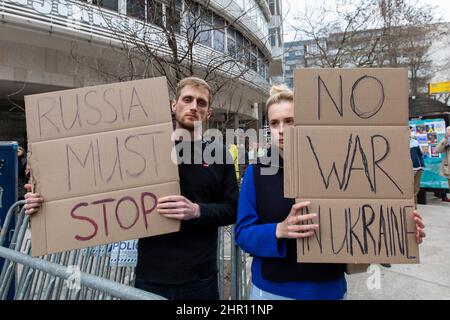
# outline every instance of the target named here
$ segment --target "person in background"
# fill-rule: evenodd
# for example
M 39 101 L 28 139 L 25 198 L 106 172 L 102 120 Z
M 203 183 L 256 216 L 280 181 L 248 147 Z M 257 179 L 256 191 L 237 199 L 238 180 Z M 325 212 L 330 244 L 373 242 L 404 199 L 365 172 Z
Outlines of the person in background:
M 26 192 L 24 185 L 28 182 L 29 178 L 27 167 L 27 159 L 25 149 L 19 145 L 18 150 L 18 200 L 24 200 L 24 196 Z
M 441 176 L 447 178 L 449 183 L 449 188 L 450 186 L 450 171 L 449 167 L 450 163 L 450 145 L 449 141 L 450 133 L 450 127 L 449 125 L 446 129 L 446 134 L 444 138 L 443 138 L 436 148 L 435 152 L 438 153 L 443 153 L 444 157 L 441 163 L 440 172 Z M 442 201 L 449 202 L 450 202 L 450 199 L 447 198 L 447 193 L 442 193 L 441 196 Z
M 228 150 L 231 155 L 231 156 L 233 159 L 235 167 L 236 177 L 236 178 L 238 182 L 240 178 L 239 167 L 239 151 L 237 145 L 236 145 L 233 143 L 229 143 L 228 146 Z
M 250 145 L 250 148 L 248 154 L 249 163 L 253 163 L 255 162 L 257 158 L 263 157 L 265 153 L 264 149 L 255 141 L 252 141 Z
M 414 178 L 414 190 L 415 204 L 417 208 L 417 197 L 420 190 L 420 181 L 423 170 L 425 166 L 423 155 L 420 146 L 418 142 L 414 137 L 414 132 L 412 127 L 410 125 L 410 155 L 412 162 L 413 166 Z

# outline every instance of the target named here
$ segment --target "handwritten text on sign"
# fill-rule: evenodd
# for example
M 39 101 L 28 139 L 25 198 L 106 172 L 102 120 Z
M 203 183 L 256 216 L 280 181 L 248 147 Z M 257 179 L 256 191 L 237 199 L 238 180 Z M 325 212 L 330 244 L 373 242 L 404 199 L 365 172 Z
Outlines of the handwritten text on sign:
M 179 222 L 175 222 L 154 214 L 157 198 L 167 195 L 179 194 L 178 171 L 176 165 L 170 160 L 173 145 L 171 141 L 172 127 L 166 78 L 156 78 L 143 80 L 40 94 L 26 97 L 27 127 L 31 153 L 30 162 L 36 191 L 42 194 L 46 201 L 40 213 L 32 218 L 32 244 L 33 256 L 107 243 L 174 232 L 179 230 Z
M 410 263 L 418 262 L 418 249 L 414 239 L 413 208 L 413 189 L 412 168 L 409 151 L 408 108 L 408 88 L 407 71 L 403 69 L 308 69 L 295 71 L 295 127 L 285 133 L 285 196 L 301 201 L 308 200 L 312 202 L 309 211 L 319 213 L 320 229 L 312 238 L 298 241 L 298 260 L 304 262 L 370 263 L 375 262 Z
M 400 263 L 409 261 L 414 262 L 418 259 L 418 252 L 415 237 L 415 225 L 409 217 L 413 211 L 410 201 L 400 200 L 379 201 L 363 200 L 315 200 L 310 208 L 303 210 L 301 214 L 305 214 L 313 212 L 318 214 L 317 221 L 320 227 L 315 233 L 313 237 L 298 241 L 298 261 L 308 260 L 309 256 L 314 255 L 317 262 L 340 262 L 344 259 L 350 261 L 357 259 L 359 263 L 381 263 L 387 261 Z

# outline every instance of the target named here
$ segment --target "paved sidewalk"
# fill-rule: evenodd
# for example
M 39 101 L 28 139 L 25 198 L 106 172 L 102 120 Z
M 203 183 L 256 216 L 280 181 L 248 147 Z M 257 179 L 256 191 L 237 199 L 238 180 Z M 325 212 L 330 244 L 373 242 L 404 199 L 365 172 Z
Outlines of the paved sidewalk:
M 426 238 L 420 249 L 421 265 L 394 265 L 390 268 L 385 268 L 378 265 L 373 266 L 370 274 L 357 274 L 348 277 L 348 300 L 381 299 L 385 300 L 408 299 L 426 300 L 450 299 L 450 203 L 443 202 L 439 199 L 433 198 L 433 193 L 428 193 L 428 200 L 427 205 L 419 205 L 418 209 L 422 216 L 426 225 Z M 376 278 L 377 273 L 381 275 L 379 283 L 379 289 L 374 288 L 377 284 Z

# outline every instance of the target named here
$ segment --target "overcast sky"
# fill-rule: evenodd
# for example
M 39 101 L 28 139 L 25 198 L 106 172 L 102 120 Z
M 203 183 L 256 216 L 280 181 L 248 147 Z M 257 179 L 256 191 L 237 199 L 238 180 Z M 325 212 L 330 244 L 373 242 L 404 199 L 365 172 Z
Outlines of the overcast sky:
M 323 3 L 327 6 L 333 7 L 335 4 L 335 0 L 283 0 L 283 13 L 284 17 L 287 13 L 286 20 L 284 24 L 284 41 L 290 41 L 294 40 L 295 34 L 290 26 L 295 24 L 294 17 L 299 15 L 299 13 L 303 12 L 307 6 L 317 7 Z M 428 4 L 441 8 L 438 12 L 441 16 L 444 21 L 450 21 L 450 1 L 446 0 L 418 0 L 419 3 Z

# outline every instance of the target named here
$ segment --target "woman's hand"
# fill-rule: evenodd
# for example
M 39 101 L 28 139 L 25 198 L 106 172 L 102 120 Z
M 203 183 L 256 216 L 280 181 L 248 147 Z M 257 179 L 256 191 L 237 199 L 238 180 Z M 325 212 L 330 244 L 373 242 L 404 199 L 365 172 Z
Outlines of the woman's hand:
M 423 231 L 425 227 L 424 223 L 420 214 L 420 213 L 416 210 L 413 211 L 414 216 L 414 220 L 416 225 L 416 238 L 417 244 L 421 244 L 426 236 L 425 232 Z
M 288 216 L 284 221 L 277 224 L 276 231 L 276 238 L 279 239 L 285 238 L 286 239 L 296 239 L 309 237 L 313 235 L 315 230 L 319 228 L 318 224 L 314 224 L 310 223 L 317 215 L 313 213 L 313 214 L 300 215 L 300 210 L 309 206 L 311 202 L 303 202 L 297 203 L 293 205 L 290 212 Z

